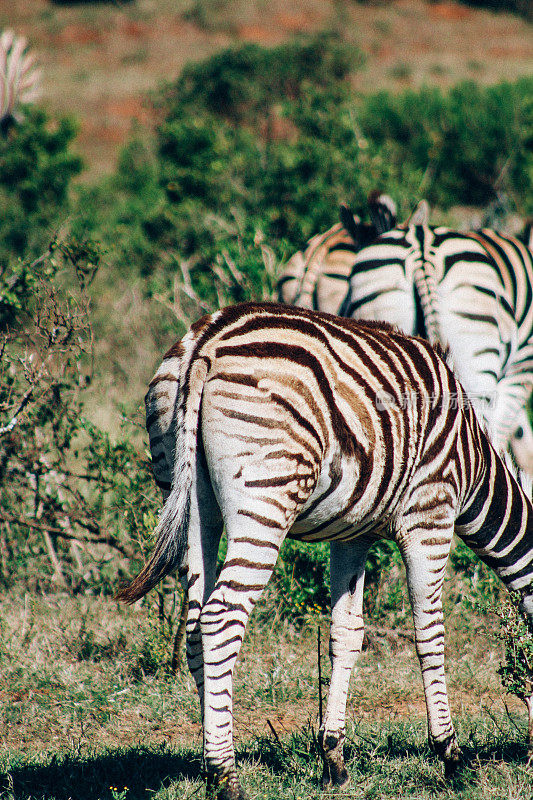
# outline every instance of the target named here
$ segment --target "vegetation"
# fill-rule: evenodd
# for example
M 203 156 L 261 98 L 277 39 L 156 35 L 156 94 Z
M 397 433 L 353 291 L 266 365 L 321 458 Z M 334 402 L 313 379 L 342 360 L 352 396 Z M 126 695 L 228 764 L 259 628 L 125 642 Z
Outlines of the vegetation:
M 145 644 L 152 631 L 143 609 L 125 609 L 106 597 L 68 596 L 59 592 L 43 595 L 23 594 L 4 598 L 0 652 L 4 686 L 0 696 L 1 796 L 21 800 L 114 800 L 125 790 L 125 800 L 169 800 L 203 795 L 199 704 L 189 674 L 185 670 L 171 677 L 147 664 Z M 449 584 L 447 670 L 460 741 L 464 749 L 464 766 L 453 784 L 443 782 L 442 766 L 427 746 L 422 684 L 412 641 L 374 637 L 361 656 L 349 703 L 347 759 L 353 787 L 364 797 L 458 798 L 484 800 L 500 796 L 532 800 L 531 772 L 526 768 L 525 721 L 512 697 L 508 700 L 508 715 L 500 698 L 497 646 L 488 616 L 456 611 L 455 579 Z M 297 627 L 282 619 L 265 635 L 264 625 L 252 620 L 246 635 L 236 677 L 236 725 L 240 774 L 251 798 L 320 798 L 320 764 L 316 746 L 318 691 L 316 628 L 321 627 L 323 643 L 327 640 L 327 617 L 316 616 L 312 625 Z M 328 680 L 329 668 L 325 645 L 322 663 L 323 679 Z M 382 625 L 391 625 L 393 615 L 384 615 Z
M 528 734 L 530 755 L 533 759 L 533 633 L 524 612 L 519 609 L 519 593 L 514 593 L 510 598 L 506 598 L 500 606 L 494 609 L 500 620 L 501 626 L 500 635 L 504 644 L 504 658 L 499 670 L 502 682 L 508 692 L 520 698 L 526 705 L 528 712 Z
M 81 159 L 70 149 L 76 134 L 76 124 L 67 117 L 52 121 L 43 110 L 36 108 L 26 112 L 26 118 L 19 124 L 10 125 L 0 138 L 0 266 L 18 257 L 29 258 L 39 255 L 50 239 L 54 226 L 64 222 L 69 212 L 68 191 L 72 178 L 80 172 L 82 167 Z
M 422 194 L 443 210 L 458 203 L 486 206 L 505 193 L 511 207 L 523 214 L 531 213 L 533 116 L 530 98 L 533 86 L 531 78 L 484 88 L 466 82 L 447 92 L 435 89 L 357 97 L 350 91 L 349 72 L 361 62 L 360 53 L 328 34 L 267 50 L 252 44 L 230 49 L 187 68 L 175 85 L 169 85 L 156 99 L 161 120 L 154 142 L 134 138 L 123 152 L 117 174 L 101 186 L 82 193 L 76 230 L 99 236 L 109 248 L 112 269 L 142 280 L 142 290 L 150 295 L 173 291 L 174 276 L 186 268 L 192 287 L 206 308 L 221 302 L 267 295 L 272 285 L 264 263 L 264 243 L 269 246 L 278 261 L 286 258 L 315 232 L 336 222 L 338 205 L 345 200 L 364 216 L 367 195 L 375 187 L 384 187 L 399 203 L 400 215 L 408 215 Z M 213 263 L 224 276 L 213 282 Z M 242 276 L 235 281 L 234 265 Z
M 336 221 L 338 203 L 348 201 L 364 218 L 367 194 L 378 186 L 395 197 L 404 216 L 423 194 L 445 210 L 458 201 L 486 205 L 504 190 L 519 211 L 527 212 L 533 177 L 531 79 L 486 88 L 464 83 L 451 91 L 429 90 L 359 97 L 350 89 L 350 73 L 362 63 L 360 52 L 329 33 L 268 49 L 252 45 L 230 49 L 189 67 L 154 99 L 160 121 L 154 134 L 138 129 L 122 152 L 115 174 L 90 187 L 72 184 L 82 165 L 75 151 L 76 124 L 49 118 L 38 106 L 0 132 L 0 581 L 13 598 L 5 603 L 0 651 L 7 687 L 1 697 L 5 775 L 0 790 L 8 798 L 141 798 L 149 787 L 161 799 L 199 791 L 200 764 L 187 742 L 197 734 L 198 713 L 190 678 L 183 671 L 170 682 L 180 644 L 181 595 L 171 579 L 138 610 L 118 609 L 111 599 L 121 577 L 134 572 L 149 549 L 160 500 L 153 483 L 140 409 L 147 380 L 165 349 L 201 313 L 232 301 L 270 297 L 278 265 L 312 234 Z M 397 796 L 401 784 L 416 796 L 489 797 L 493 787 L 508 787 L 526 799 L 530 778 L 521 765 L 523 724 L 494 715 L 490 723 L 466 722 L 467 765 L 452 795 L 426 749 L 423 727 L 392 722 L 396 703 L 421 704 L 421 693 L 411 643 L 398 662 L 410 613 L 398 550 L 384 544 L 371 552 L 365 601 L 372 653 L 356 691 L 350 769 L 367 797 Z M 329 605 L 327 547 L 287 543 L 251 629 L 237 704 L 248 710 L 245 723 L 257 733 L 257 721 L 283 706 L 290 735 L 282 742 L 263 731 L 241 748 L 248 784 L 255 796 L 317 796 L 315 636 Z M 480 705 L 484 696 L 478 674 L 483 651 L 470 643 L 471 630 L 485 630 L 486 619 L 474 610 L 479 599 L 498 600 L 498 584 L 461 545 L 453 555 L 453 622 L 468 660 L 453 657 L 459 678 Z M 46 752 L 23 760 L 19 752 L 28 742 Z M 361 720 L 382 705 L 389 723 Z M 509 763 L 497 771 L 492 762 L 504 756 Z M 162 718 L 173 719 L 169 733 L 160 728 Z M 134 738 L 147 746 L 124 751 Z M 172 732 L 182 750 L 167 747 Z M 271 636 L 265 646 L 264 620 Z
M 531 19 L 532 10 L 530 0 L 462 0 L 465 4 L 477 7 L 482 7 L 501 12 L 508 12 L 521 14 Z

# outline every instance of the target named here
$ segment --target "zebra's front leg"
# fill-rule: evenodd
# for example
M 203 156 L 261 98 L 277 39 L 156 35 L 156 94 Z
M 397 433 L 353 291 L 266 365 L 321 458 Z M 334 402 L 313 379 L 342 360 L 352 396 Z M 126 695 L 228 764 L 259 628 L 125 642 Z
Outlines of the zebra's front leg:
M 200 619 L 203 647 L 204 675 L 204 754 L 207 773 L 209 795 L 215 794 L 219 800 L 243 800 L 245 795 L 237 779 L 233 742 L 233 673 L 250 613 L 271 576 L 284 534 L 280 529 L 269 528 L 249 518 L 240 517 L 237 525 L 227 520 L 228 549 L 224 565 L 211 595 L 201 611 Z
M 450 713 L 444 667 L 444 629 L 442 603 L 442 588 L 453 535 L 453 526 L 444 524 L 443 516 L 436 515 L 434 530 L 426 522 L 423 526 L 404 529 L 397 540 L 406 566 L 407 580 L 414 621 L 416 647 L 421 669 L 426 702 L 430 747 L 444 762 L 446 775 L 451 774 L 457 766 L 460 758 L 460 751 Z
M 364 628 L 362 612 L 365 564 L 370 541 L 362 537 L 349 543 L 332 543 L 331 548 L 331 576 L 332 618 L 330 636 L 330 657 L 332 664 L 332 672 L 324 721 L 319 732 L 319 739 L 324 763 L 322 787 L 344 787 L 350 782 L 344 761 L 344 753 L 346 705 L 350 679 L 354 666 L 362 647 Z

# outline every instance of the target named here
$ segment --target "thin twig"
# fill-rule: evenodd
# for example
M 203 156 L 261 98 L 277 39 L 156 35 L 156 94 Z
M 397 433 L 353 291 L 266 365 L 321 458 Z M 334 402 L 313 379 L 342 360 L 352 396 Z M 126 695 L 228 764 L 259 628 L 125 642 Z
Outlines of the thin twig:
M 15 414 L 9 422 L 9 423 L 4 426 L 0 427 L 0 435 L 3 435 L 12 431 L 17 424 L 19 420 L 19 416 L 22 412 L 31 399 L 34 391 L 34 387 L 32 384 L 22 397 Z
M 178 625 L 174 641 L 171 665 L 171 673 L 174 674 L 178 671 L 181 665 L 181 651 L 186 632 L 186 627 L 188 612 L 188 598 L 186 593 L 183 598 Z
M 483 710 L 486 712 L 493 722 L 495 726 L 500 732 L 500 733 L 504 734 L 506 733 L 497 721 L 493 713 L 492 713 L 488 707 L 484 706 L 483 705 Z
M 323 715 L 322 690 L 322 682 L 321 659 L 321 631 L 320 626 L 317 626 L 317 650 L 318 672 L 318 690 L 319 712 L 319 728 L 322 729 Z
M 508 718 L 511 723 L 520 734 L 522 734 L 522 732 L 520 728 L 512 717 L 506 702 L 504 698 L 502 698 L 502 701 L 504 705 L 506 712 Z
M 69 533 L 63 528 L 56 527 L 36 522 L 32 520 L 8 514 L 4 509 L 0 509 L 0 517 L 3 521 L 21 525 L 40 531 L 45 531 L 50 534 L 69 540 L 73 540 L 86 542 L 90 544 L 105 544 L 115 549 L 129 559 L 134 558 L 135 552 L 126 545 L 122 545 L 116 541 L 116 539 L 110 535 L 104 536 L 85 537 L 79 536 L 73 533 Z M 80 520 L 76 520 L 77 524 L 84 525 Z M 86 528 L 88 527 L 88 523 L 86 523 Z
M 277 734 L 277 733 L 270 720 L 267 717 L 267 723 L 278 745 L 282 751 L 284 750 L 283 746 Z
M 55 550 L 50 534 L 46 529 L 41 529 L 48 553 L 54 572 L 54 576 L 53 580 L 56 580 L 62 587 L 66 589 L 68 585 L 62 570 L 60 561 Z

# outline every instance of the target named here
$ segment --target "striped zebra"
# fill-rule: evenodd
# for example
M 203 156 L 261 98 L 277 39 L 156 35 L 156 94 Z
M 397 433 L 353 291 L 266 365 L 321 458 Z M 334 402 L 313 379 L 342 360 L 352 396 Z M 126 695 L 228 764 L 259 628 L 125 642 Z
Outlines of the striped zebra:
M 210 788 L 225 800 L 245 797 L 237 780 L 233 747 L 232 676 L 249 615 L 271 575 L 284 537 L 330 542 L 332 611 L 330 643 L 331 681 L 320 738 L 324 762 L 323 785 L 343 786 L 349 781 L 343 758 L 346 705 L 350 676 L 363 641 L 362 601 L 366 554 L 372 542 L 383 537 L 396 541 L 404 558 L 426 700 L 431 745 L 450 770 L 458 762 L 459 750 L 450 714 L 444 672 L 444 632 L 441 593 L 454 530 L 498 574 L 506 586 L 521 593 L 522 606 L 533 624 L 533 508 L 491 445 L 452 370 L 426 340 L 406 336 L 385 324 L 348 320 L 286 305 L 249 303 L 227 308 L 201 319 L 167 354 L 151 382 L 145 403 L 155 479 L 167 497 L 158 523 L 155 550 L 145 568 L 117 597 L 134 603 L 177 566 L 188 595 L 187 657 L 201 700 L 204 730 L 204 755 Z M 217 552 L 223 525 L 227 535 L 227 553 L 220 574 L 216 577 Z
M 36 68 L 36 57 L 27 51 L 27 39 L 21 36 L 17 36 L 10 30 L 5 30 L 0 35 L 0 133 L 5 135 L 13 123 L 20 122 L 24 119 L 23 109 L 27 105 L 38 99 L 41 93 L 41 71 Z
M 443 227 L 432 227 L 426 224 L 407 224 L 389 231 L 355 256 L 349 291 L 339 312 L 346 317 L 387 320 L 407 333 L 421 335 L 448 348 L 458 375 L 480 414 L 497 449 L 503 452 L 510 446 L 517 463 L 528 475 L 533 475 L 533 433 L 526 409 L 533 387 L 533 253 L 518 239 L 487 230 L 463 233 Z
M 381 234 L 396 226 L 396 207 L 393 200 L 387 195 L 374 192 L 368 197 L 368 206 L 371 219 L 371 223 L 364 223 L 344 205 L 341 206 L 341 221 L 322 234 L 317 235 L 310 240 L 304 254 L 300 250 L 292 256 L 281 273 L 276 286 L 276 299 L 280 302 L 331 313 L 337 313 L 346 295 L 356 253 L 376 239 Z

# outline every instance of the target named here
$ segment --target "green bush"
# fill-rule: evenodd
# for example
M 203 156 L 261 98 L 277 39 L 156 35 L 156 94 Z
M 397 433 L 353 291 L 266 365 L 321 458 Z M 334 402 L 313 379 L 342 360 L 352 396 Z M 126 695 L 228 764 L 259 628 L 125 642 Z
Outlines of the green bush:
M 70 148 L 76 133 L 76 127 L 73 121 L 67 118 L 51 120 L 43 110 L 35 107 L 27 110 L 24 121 L 10 126 L 5 134 L 0 134 L 0 268 L 15 257 L 31 258 L 41 253 L 50 237 L 51 231 L 68 214 L 68 191 L 72 178 L 81 171 L 81 159 L 72 153 Z
M 87 289 L 99 265 L 100 255 L 94 243 L 71 240 L 53 242 L 50 251 L 31 265 L 23 263 L 23 274 L 30 277 L 23 285 L 24 303 L 9 305 L 10 325 L 0 336 L 0 580 L 8 587 L 19 581 L 35 590 L 54 588 L 108 592 L 116 590 L 117 575 L 126 573 L 132 559 L 141 558 L 148 548 L 159 500 L 150 475 L 150 463 L 131 430 L 114 440 L 84 418 L 84 395 L 90 386 L 93 337 L 90 322 Z M 9 270 L 0 275 L 0 296 L 6 295 L 5 287 L 17 284 Z
M 98 187 L 82 191 L 76 233 L 95 232 L 108 248 L 111 271 L 142 280 L 146 295 L 168 293 L 184 262 L 199 300 L 214 308 L 222 298 L 230 302 L 265 293 L 264 264 L 258 238 L 269 244 L 277 261 L 287 258 L 313 234 L 337 221 L 337 207 L 345 200 L 364 216 L 367 196 L 375 187 L 388 191 L 397 201 L 401 217 L 407 214 L 423 194 L 444 208 L 457 203 L 486 205 L 504 190 L 521 212 L 531 210 L 533 171 L 533 110 L 530 79 L 481 88 L 466 82 L 446 92 L 436 89 L 358 97 L 351 93 L 348 76 L 361 62 L 359 52 L 339 42 L 333 35 L 321 35 L 268 49 L 253 45 L 236 46 L 186 68 L 177 82 L 164 88 L 156 99 L 162 120 L 154 140 L 134 138 L 123 151 L 117 173 Z M 228 285 L 222 295 L 214 283 L 212 267 L 225 251 L 233 258 L 244 256 L 247 285 L 239 289 L 224 266 Z
M 272 580 L 272 587 L 279 603 L 278 614 L 289 617 L 295 621 L 304 621 L 318 614 L 327 613 L 330 607 L 330 594 L 329 545 L 325 543 L 312 544 L 299 542 L 291 539 L 286 539 L 282 547 Z
M 497 191 L 505 190 L 513 197 L 519 210 L 527 214 L 532 208 L 533 155 L 531 147 L 533 132 L 533 107 L 531 101 L 533 80 L 529 78 L 488 87 L 480 87 L 470 82 L 461 83 L 447 92 L 434 88 L 426 88 L 419 91 L 407 91 L 397 95 L 382 91 L 362 102 L 360 110 L 360 127 L 375 149 L 388 146 L 392 162 L 405 164 L 425 173 L 423 193 L 433 203 L 446 207 L 459 203 L 485 206 L 494 199 Z
M 498 616 L 500 623 L 499 637 L 502 641 L 504 646 L 504 657 L 498 671 L 503 685 L 509 694 L 513 694 L 524 702 L 528 711 L 528 741 L 530 757 L 533 757 L 533 630 L 526 614 L 520 607 L 520 592 L 512 592 L 503 602 L 488 609 Z
M 531 18 L 533 11 L 530 0 L 461 0 L 462 4 L 478 7 L 486 8 L 494 11 L 503 12 L 517 13 L 525 16 Z
M 186 68 L 180 79 L 157 97 L 162 120 L 154 142 L 134 139 L 124 151 L 116 175 L 97 188 L 82 191 L 75 233 L 96 232 L 108 248 L 111 269 L 132 277 L 142 277 L 147 295 L 168 291 L 181 264 L 186 262 L 194 289 L 208 305 L 216 307 L 221 293 L 214 286 L 212 266 L 226 251 L 231 258 L 244 257 L 246 287 L 238 287 L 223 266 L 229 285 L 222 295 L 228 302 L 265 294 L 263 251 L 256 241 L 267 242 L 278 261 L 288 256 L 316 231 L 335 222 L 339 203 L 348 200 L 355 208 L 364 207 L 367 193 L 378 184 L 384 185 L 409 208 L 423 173 L 407 174 L 402 165 L 390 165 L 388 156 L 371 155 L 354 119 L 354 104 L 346 77 L 361 64 L 359 52 L 340 43 L 331 35 L 323 35 L 268 49 L 252 45 L 230 49 Z
M 265 48 L 255 44 L 246 44 L 224 50 L 203 61 L 188 64 L 174 85 L 168 85 L 158 100 L 171 120 L 180 118 L 186 111 L 207 112 L 236 125 L 246 124 L 260 131 L 278 104 L 296 100 L 310 87 L 332 92 L 339 98 L 347 95 L 345 81 L 353 71 L 362 65 L 361 51 L 342 42 L 334 34 L 322 33 L 311 37 L 304 37 L 270 48 Z

